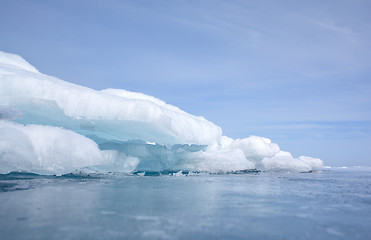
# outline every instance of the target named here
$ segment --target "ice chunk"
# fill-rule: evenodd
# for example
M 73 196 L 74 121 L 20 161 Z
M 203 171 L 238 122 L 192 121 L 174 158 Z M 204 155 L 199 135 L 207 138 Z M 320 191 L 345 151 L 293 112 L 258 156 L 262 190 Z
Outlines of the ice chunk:
M 225 149 L 217 149 L 215 150 L 211 149 L 204 151 L 200 151 L 186 154 L 183 161 L 180 165 L 182 169 L 194 171 L 217 172 L 229 172 L 242 170 L 255 169 L 255 164 L 248 160 L 246 158 L 242 150 L 238 149 L 229 148 Z
M 239 139 L 235 140 L 232 144 L 232 147 L 239 148 L 243 150 L 245 154 L 246 157 L 253 160 L 258 161 L 265 157 L 269 157 L 272 156 L 280 151 L 280 149 L 278 145 L 274 143 L 272 143 L 270 139 L 262 137 L 254 136 L 250 136 L 250 137 L 243 139 Z
M 242 150 L 238 149 L 226 148 L 222 149 L 218 148 L 207 148 L 206 146 L 196 145 L 173 145 L 170 149 L 162 145 L 154 144 L 149 144 L 139 141 L 129 141 L 127 142 L 106 142 L 99 145 L 100 149 L 116 151 L 122 153 L 126 156 L 132 156 L 139 160 L 135 170 L 140 171 L 150 171 L 179 170 L 205 172 L 226 172 L 250 169 L 254 169 L 255 165 L 246 159 Z
M 104 158 L 96 143 L 90 139 L 71 131 L 57 127 L 34 125 L 25 126 L 7 121 L 0 121 L 0 173 L 6 173 L 10 171 L 29 171 L 37 173 L 48 173 L 59 174 L 68 173 L 80 168 L 104 163 Z
M 115 129 L 126 128 L 128 133 L 133 128 L 135 133 L 128 136 L 137 135 L 136 137 L 145 141 L 154 141 L 167 145 L 181 143 L 189 143 L 211 145 L 219 144 L 222 133 L 219 127 L 203 118 L 194 116 L 152 97 L 142 94 L 129 92 L 122 90 L 112 90 L 98 91 L 63 81 L 43 74 L 19 70 L 11 72 L 0 72 L 0 104 L 20 109 L 24 113 L 26 119 L 29 111 L 32 111 L 31 122 L 36 123 L 44 118 L 38 111 L 50 116 L 55 112 L 60 112 L 67 121 L 53 121 L 49 124 L 70 128 L 75 131 L 80 129 L 65 124 L 78 119 L 94 121 L 103 121 L 101 128 L 106 135 L 101 137 L 116 139 L 115 130 L 110 132 L 107 123 L 103 120 L 108 120 L 115 124 Z M 7 65 L 15 66 L 22 65 L 20 60 L 15 62 L 9 61 Z M 6 62 L 8 55 L 3 53 L 1 62 Z
M 317 158 L 315 158 L 304 156 L 300 156 L 298 159 L 303 162 L 310 166 L 311 168 L 311 170 L 320 170 L 323 166 L 323 161 Z
M 288 152 L 283 151 L 279 151 L 275 156 L 265 158 L 259 163 L 259 167 L 264 170 L 277 171 L 286 171 L 303 172 L 307 172 L 313 170 L 311 166 L 305 162 L 295 158 Z
M 220 146 L 224 148 L 227 147 L 231 146 L 231 144 L 232 144 L 234 140 L 231 138 L 223 135 L 221 138 L 220 142 Z
M 259 162 L 263 159 L 267 157 L 271 157 L 278 153 L 281 150 L 277 144 L 271 142 L 271 140 L 267 138 L 255 136 L 251 136 L 243 139 L 238 139 L 234 140 L 227 137 L 223 137 L 222 146 L 225 147 L 241 149 L 244 153 L 246 158 L 254 162 Z
M 130 157 L 121 152 L 113 150 L 104 150 L 106 151 L 102 151 L 103 156 L 105 160 L 104 164 L 94 166 L 94 169 L 96 169 L 102 172 L 132 172 L 136 170 L 138 165 L 140 161 L 137 157 Z
M 34 169 L 34 163 L 37 158 L 32 143 L 26 134 L 22 131 L 12 126 L 2 124 L 2 121 L 0 121 L 0 173 L 7 173 L 13 171 L 31 171 L 31 169 Z
M 323 166 L 323 163 L 321 159 L 315 158 L 310 157 L 302 156 L 298 158 L 294 158 L 289 152 L 281 151 L 272 157 L 270 157 L 263 159 L 260 166 L 265 170 L 284 170 L 291 171 L 304 172 L 316 170 L 320 170 Z
M 320 169 L 323 162 L 319 159 L 304 157 L 294 158 L 290 153 L 281 151 L 278 145 L 263 137 L 253 136 L 236 140 L 222 135 L 221 128 L 201 117 L 191 115 L 157 98 L 143 94 L 117 89 L 109 89 L 98 91 L 66 82 L 39 72 L 25 60 L 17 55 L 0 52 L 0 173 L 18 170 L 59 174 L 66 173 L 82 168 L 103 171 L 117 171 L 122 172 L 176 170 L 218 172 L 227 172 L 257 168 L 263 170 L 311 171 Z

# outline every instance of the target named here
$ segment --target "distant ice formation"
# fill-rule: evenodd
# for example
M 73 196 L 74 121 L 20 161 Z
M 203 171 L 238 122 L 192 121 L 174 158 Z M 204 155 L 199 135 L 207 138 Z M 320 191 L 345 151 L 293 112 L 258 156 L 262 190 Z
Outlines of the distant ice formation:
M 281 151 L 278 145 L 263 137 L 252 136 L 242 139 L 232 139 L 222 135 L 221 128 L 201 117 L 189 114 L 152 96 L 118 89 L 109 89 L 98 91 L 71 83 L 43 74 L 18 55 L 0 52 L 0 174 L 12 171 L 26 171 L 45 174 L 63 174 L 86 168 L 102 172 L 121 172 L 179 170 L 203 172 L 229 172 L 253 169 L 268 171 L 297 171 L 304 172 L 321 169 L 323 165 L 322 160 L 309 157 L 294 158 L 290 153 Z

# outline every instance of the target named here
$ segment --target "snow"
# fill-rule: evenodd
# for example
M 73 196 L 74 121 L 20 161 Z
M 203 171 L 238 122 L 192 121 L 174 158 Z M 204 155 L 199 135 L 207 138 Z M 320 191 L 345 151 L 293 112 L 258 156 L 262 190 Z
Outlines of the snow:
M 274 143 L 272 143 L 270 139 L 262 137 L 254 136 L 250 136 L 250 137 L 242 139 L 237 139 L 232 142 L 229 146 L 229 147 L 234 148 L 241 149 L 244 153 L 247 159 L 248 159 L 256 163 L 260 161 L 264 158 L 267 157 L 271 157 L 280 152 L 280 149 L 278 145 Z
M 161 105 L 156 102 L 145 99 L 136 99 L 119 96 L 104 91 L 100 92 L 70 83 L 42 74 L 36 74 L 25 71 L 15 74 L 2 74 L 1 81 L 0 95 L 1 95 L 0 103 L 9 105 L 19 109 L 24 112 L 38 110 L 42 109 L 42 112 L 60 112 L 61 117 L 65 118 L 64 122 L 52 123 L 54 125 L 68 127 L 63 123 L 69 123 L 77 119 L 94 121 L 96 120 L 101 121 L 108 120 L 119 124 L 111 132 L 107 127 L 107 122 L 102 122 L 102 132 L 106 133 L 105 138 L 117 138 L 116 134 L 118 129 L 123 128 L 134 123 L 135 127 L 129 127 L 132 129 L 136 127 L 140 128 L 131 133 L 129 128 L 120 133 L 123 137 L 119 140 L 125 140 L 136 138 L 148 141 L 155 141 L 162 144 L 189 143 L 211 145 L 216 144 L 220 141 L 221 133 L 221 129 L 217 126 L 201 117 L 197 117 L 184 112 L 172 106 L 166 105 Z M 140 129 L 146 129 L 146 131 L 140 131 Z
M 271 157 L 264 158 L 261 162 L 261 168 L 265 170 L 284 171 L 291 171 L 293 170 L 301 172 L 306 172 L 314 170 L 320 170 L 323 165 L 322 160 L 315 158 L 304 156 L 298 158 L 294 158 L 289 152 L 281 151 Z
M 28 71 L 34 73 L 39 73 L 39 72 L 35 67 L 28 63 L 28 62 L 18 55 L 9 53 L 7 53 L 0 51 L 0 65 L 1 71 L 5 71 L 7 68 L 11 68 L 13 71 L 16 70 L 21 70 Z
M 43 74 L 18 55 L 0 52 L 0 174 L 12 171 L 30 171 L 38 173 L 64 174 L 82 168 L 91 168 L 99 171 L 128 172 L 139 170 L 181 170 L 215 172 L 228 172 L 255 168 L 267 171 L 283 170 L 288 171 L 309 171 L 321 169 L 323 164 L 320 159 L 305 157 L 294 158 L 290 153 L 281 151 L 278 145 L 267 138 L 254 136 L 242 139 L 233 139 L 223 135 L 220 127 L 200 116 L 193 116 L 157 98 L 144 94 L 118 89 L 109 89 L 98 91 L 71 83 Z
M 37 125 L 30 124 L 25 126 L 7 121 L 0 121 L 0 173 L 5 173 L 11 171 L 27 171 L 39 173 L 50 173 L 59 174 L 71 172 L 79 168 L 103 163 L 104 159 L 101 151 L 96 143 L 90 139 L 83 136 L 72 131 L 57 127 Z

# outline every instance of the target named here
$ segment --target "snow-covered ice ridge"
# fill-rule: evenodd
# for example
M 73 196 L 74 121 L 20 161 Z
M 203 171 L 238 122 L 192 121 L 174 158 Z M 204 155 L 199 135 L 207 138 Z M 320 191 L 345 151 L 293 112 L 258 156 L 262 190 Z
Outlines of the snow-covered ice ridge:
M 226 172 L 252 169 L 265 170 L 277 170 L 306 172 L 321 169 L 324 163 L 319 159 L 302 156 L 296 159 L 288 152 L 281 151 L 278 145 L 263 137 L 253 136 L 242 139 L 232 139 L 223 135 L 220 127 L 202 117 L 194 116 L 185 112 L 154 97 L 143 94 L 117 89 L 109 89 L 98 91 L 61 80 L 41 73 L 20 56 L 0 51 L 0 173 L 7 173 L 11 171 L 25 171 L 44 174 L 63 174 L 75 171 L 83 168 L 101 172 L 122 172 L 176 170 L 215 172 Z

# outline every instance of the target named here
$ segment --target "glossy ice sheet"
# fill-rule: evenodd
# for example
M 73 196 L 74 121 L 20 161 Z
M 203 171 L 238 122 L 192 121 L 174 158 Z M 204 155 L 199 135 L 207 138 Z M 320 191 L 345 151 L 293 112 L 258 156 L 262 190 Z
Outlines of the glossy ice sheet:
M 174 176 L 102 176 L 98 178 L 74 177 L 51 177 L 29 176 L 13 177 L 1 175 L 0 180 L 0 235 L 2 240 L 9 239 L 371 239 L 371 171 L 355 169 L 331 169 L 322 172 L 306 173 L 260 173 L 216 175 Z

